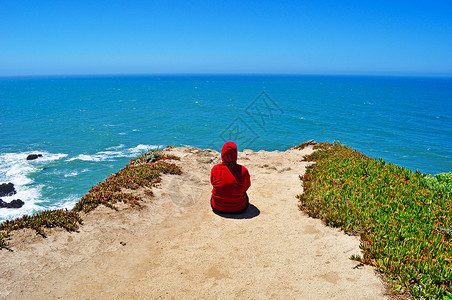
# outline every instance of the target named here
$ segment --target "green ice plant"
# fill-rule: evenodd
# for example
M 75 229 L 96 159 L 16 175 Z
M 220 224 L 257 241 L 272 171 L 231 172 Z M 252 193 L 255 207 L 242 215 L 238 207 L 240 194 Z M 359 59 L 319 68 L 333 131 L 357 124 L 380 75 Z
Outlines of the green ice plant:
M 444 296 L 443 300 L 452 300 L 452 293 L 448 292 L 447 291 L 445 296 Z
M 417 298 L 441 299 L 451 292 L 452 274 L 452 240 L 451 236 L 452 224 L 452 200 L 450 185 L 450 175 L 436 176 L 431 180 L 419 172 L 414 172 L 379 159 L 372 159 L 348 147 L 335 143 L 334 145 L 325 144 L 306 159 L 313 162 L 302 179 L 304 187 L 304 194 L 298 196 L 300 201 L 299 207 L 310 215 L 324 220 L 327 225 L 340 227 L 347 232 L 360 235 L 362 255 L 360 261 L 374 266 L 383 273 L 396 291 L 401 292 L 407 291 Z
M 449 173 L 441 173 L 434 176 L 428 174 L 423 176 L 425 177 L 426 183 L 430 188 L 438 190 L 444 193 L 452 194 L 452 172 L 447 172 Z
M 26 215 L 12 221 L 6 221 L 0 224 L 0 249 L 7 247 L 7 243 L 5 240 L 13 230 L 27 228 L 35 230 L 37 234 L 45 236 L 43 228 L 61 227 L 69 231 L 74 231 L 78 229 L 78 224 L 82 223 L 80 216 L 76 212 L 60 209 L 58 210 L 43 211 L 33 216 Z

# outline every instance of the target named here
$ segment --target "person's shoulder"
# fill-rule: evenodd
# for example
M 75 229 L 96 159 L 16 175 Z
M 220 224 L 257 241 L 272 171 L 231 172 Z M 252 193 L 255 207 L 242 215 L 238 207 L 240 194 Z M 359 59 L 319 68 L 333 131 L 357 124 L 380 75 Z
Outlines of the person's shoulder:
M 248 172 L 248 170 L 245 166 L 241 165 L 238 164 L 238 167 L 241 168 L 242 172 L 244 173 Z
M 212 169 L 212 170 L 217 169 L 223 168 L 225 166 L 222 164 L 217 164 L 213 166 Z

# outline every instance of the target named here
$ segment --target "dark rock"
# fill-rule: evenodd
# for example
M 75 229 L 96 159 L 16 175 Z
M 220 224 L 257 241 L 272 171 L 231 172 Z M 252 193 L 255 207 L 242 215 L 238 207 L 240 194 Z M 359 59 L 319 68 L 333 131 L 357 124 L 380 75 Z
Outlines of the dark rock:
M 14 200 L 13 199 L 10 203 L 10 208 L 21 208 L 24 204 L 24 202 L 22 200 L 18 199 Z
M 16 194 L 16 189 L 15 191 L 14 184 L 12 183 L 4 183 L 0 185 L 0 197 L 7 196 L 11 196 L 15 194 Z
M 29 160 L 33 160 L 39 158 L 37 157 L 42 157 L 42 154 L 31 154 L 29 155 L 28 155 L 26 159 Z
M 13 200 L 10 202 L 9 203 L 4 201 L 1 198 L 0 200 L 0 208 L 21 208 L 24 204 L 24 202 L 23 201 L 19 199 Z

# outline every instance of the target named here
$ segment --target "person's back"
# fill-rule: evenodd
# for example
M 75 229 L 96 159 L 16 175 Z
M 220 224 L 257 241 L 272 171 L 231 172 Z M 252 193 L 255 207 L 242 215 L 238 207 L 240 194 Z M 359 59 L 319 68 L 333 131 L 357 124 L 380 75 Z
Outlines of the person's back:
M 222 163 L 214 166 L 211 171 L 211 176 L 210 178 L 213 188 L 212 192 L 211 205 L 214 210 L 221 212 L 239 212 L 245 210 L 248 204 L 248 197 L 246 193 L 251 184 L 248 170 L 237 163 L 237 145 L 231 141 L 224 144 L 221 154 Z

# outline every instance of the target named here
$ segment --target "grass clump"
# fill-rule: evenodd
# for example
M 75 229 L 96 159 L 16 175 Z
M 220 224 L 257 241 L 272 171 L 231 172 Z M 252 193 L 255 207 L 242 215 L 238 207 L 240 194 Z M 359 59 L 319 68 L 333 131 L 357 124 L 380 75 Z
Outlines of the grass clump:
M 361 238 L 362 262 L 372 265 L 385 274 L 395 290 L 402 293 L 408 291 L 417 298 L 441 299 L 451 293 L 452 273 L 452 241 L 451 237 L 452 225 L 452 198 L 449 190 L 442 185 L 443 176 L 427 177 L 423 174 L 411 171 L 386 162 L 381 159 L 375 160 L 345 146 L 336 143 L 332 145 L 325 144 L 306 159 L 314 162 L 302 179 L 304 184 L 304 194 L 298 196 L 300 201 L 299 207 L 313 217 L 322 219 L 330 226 L 340 227 L 345 231 L 359 234 Z M 447 175 L 448 183 L 451 175 Z
M 6 240 L 11 232 L 12 231 L 26 228 L 35 230 L 37 234 L 39 234 L 46 238 L 44 228 L 61 227 L 69 231 L 76 231 L 81 223 L 82 225 L 82 220 L 76 212 L 61 209 L 59 210 L 54 210 L 44 211 L 32 216 L 26 215 L 12 221 L 8 220 L 0 224 L 0 250 L 3 248 L 9 249 Z
M 132 206 L 139 206 L 141 198 L 127 191 L 128 190 L 135 190 L 141 187 L 149 188 L 144 192 L 148 197 L 153 195 L 150 189 L 152 187 L 161 180 L 161 174 L 182 174 L 181 169 L 176 165 L 165 160 L 172 159 L 180 159 L 173 155 L 163 154 L 163 150 L 151 150 L 139 157 L 130 161 L 124 168 L 116 173 L 111 175 L 104 181 L 91 188 L 88 192 L 74 207 L 71 211 L 65 210 L 52 210 L 46 211 L 30 216 L 26 215 L 12 221 L 6 221 L 0 224 L 0 251 L 3 247 L 9 250 L 7 240 L 11 231 L 26 228 L 34 229 L 37 233 L 45 237 L 44 228 L 61 227 L 69 231 L 76 231 L 82 222 L 79 212 L 83 212 L 88 213 L 100 205 L 104 205 L 110 208 L 117 210 L 115 203 L 122 202 L 126 203 Z

